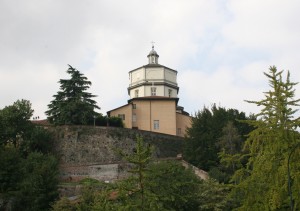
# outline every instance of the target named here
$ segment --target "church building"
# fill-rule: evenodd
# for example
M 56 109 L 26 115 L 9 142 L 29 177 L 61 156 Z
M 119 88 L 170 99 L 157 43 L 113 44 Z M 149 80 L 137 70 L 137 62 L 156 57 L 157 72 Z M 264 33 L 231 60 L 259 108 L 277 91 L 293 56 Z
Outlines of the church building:
M 130 98 L 127 104 L 107 112 L 108 116 L 115 116 L 120 117 L 123 121 L 125 128 L 129 128 L 155 132 L 180 136 L 184 136 L 186 132 L 186 128 L 191 126 L 191 117 L 182 107 L 178 105 L 179 98 L 178 97 L 179 88 L 177 82 L 177 71 L 159 64 L 158 61 L 159 56 L 152 45 L 152 49 L 147 57 L 148 57 L 148 64 L 130 71 L 129 74 L 129 82 L 128 93 Z

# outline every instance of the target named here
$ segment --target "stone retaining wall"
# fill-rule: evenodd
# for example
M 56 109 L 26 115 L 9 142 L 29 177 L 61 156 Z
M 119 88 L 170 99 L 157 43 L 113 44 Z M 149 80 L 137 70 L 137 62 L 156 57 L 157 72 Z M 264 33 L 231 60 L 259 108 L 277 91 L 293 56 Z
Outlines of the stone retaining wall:
M 60 126 L 48 128 L 54 133 L 55 139 L 54 144 L 56 153 L 60 159 L 60 169 L 62 181 L 76 181 L 88 177 L 104 181 L 111 181 L 126 177 L 129 166 L 122 159 L 117 152 L 117 150 L 121 150 L 126 153 L 130 154 L 134 150 L 136 137 L 139 136 L 143 137 L 145 143 L 149 144 L 155 147 L 154 158 L 159 158 L 176 157 L 178 153 L 182 153 L 184 139 L 180 137 L 144 131 L 120 128 L 83 126 Z

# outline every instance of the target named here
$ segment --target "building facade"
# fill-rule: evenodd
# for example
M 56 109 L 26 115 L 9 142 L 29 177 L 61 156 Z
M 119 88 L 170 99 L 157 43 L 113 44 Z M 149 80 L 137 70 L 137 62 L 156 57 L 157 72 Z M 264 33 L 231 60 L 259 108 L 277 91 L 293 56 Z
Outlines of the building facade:
M 137 129 L 174 135 L 180 136 L 184 136 L 187 128 L 191 126 L 191 117 L 188 113 L 184 111 L 183 107 L 178 106 L 179 97 L 178 96 L 179 88 L 177 82 L 177 71 L 159 64 L 158 61 L 159 56 L 152 45 L 152 49 L 148 55 L 148 64 L 130 71 L 129 74 L 129 81 L 128 94 L 130 98 L 127 104 L 107 112 L 108 116 L 117 116 L 121 118 L 126 128 Z

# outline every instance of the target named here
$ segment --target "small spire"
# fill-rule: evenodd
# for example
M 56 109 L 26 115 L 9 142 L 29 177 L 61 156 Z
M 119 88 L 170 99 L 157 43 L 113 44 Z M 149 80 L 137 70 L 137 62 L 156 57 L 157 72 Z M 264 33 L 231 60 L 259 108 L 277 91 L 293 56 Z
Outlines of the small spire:
M 151 44 L 152 42 L 152 50 L 154 50 L 154 43 L 156 42 L 152 41 Z

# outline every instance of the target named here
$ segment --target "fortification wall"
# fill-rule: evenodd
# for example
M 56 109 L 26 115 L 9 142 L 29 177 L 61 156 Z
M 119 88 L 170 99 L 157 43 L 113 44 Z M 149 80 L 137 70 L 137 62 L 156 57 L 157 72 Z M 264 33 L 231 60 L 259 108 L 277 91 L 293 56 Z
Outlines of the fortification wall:
M 128 164 L 124 162 L 117 152 L 118 148 L 124 152 L 130 154 L 134 149 L 136 136 L 140 136 L 143 137 L 145 143 L 152 145 L 155 149 L 153 154 L 154 158 L 163 158 L 176 157 L 177 154 L 182 153 L 183 143 L 184 139 L 180 137 L 144 131 L 120 128 L 104 127 L 78 126 L 61 126 L 49 128 L 54 133 L 55 139 L 54 144 L 56 152 L 60 160 L 60 165 L 61 179 L 67 181 L 76 181 L 88 177 L 104 181 L 106 180 L 111 181 L 119 179 L 127 176 Z

